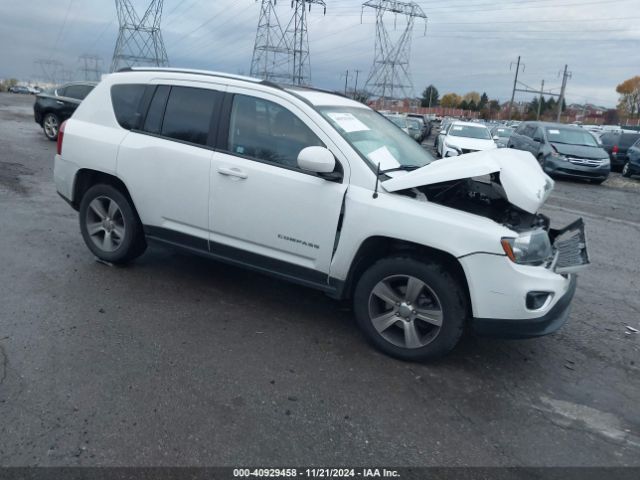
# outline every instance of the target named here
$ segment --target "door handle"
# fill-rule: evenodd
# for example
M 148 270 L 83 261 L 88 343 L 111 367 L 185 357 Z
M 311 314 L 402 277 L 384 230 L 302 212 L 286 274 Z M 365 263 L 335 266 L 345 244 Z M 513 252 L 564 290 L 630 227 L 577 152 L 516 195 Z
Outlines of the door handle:
M 233 168 L 221 167 L 219 168 L 218 169 L 218 173 L 222 175 L 240 178 L 241 179 L 245 179 L 249 176 L 246 173 L 236 168 Z
M 56 103 L 60 105 L 64 105 L 64 102 L 63 101 L 57 100 Z

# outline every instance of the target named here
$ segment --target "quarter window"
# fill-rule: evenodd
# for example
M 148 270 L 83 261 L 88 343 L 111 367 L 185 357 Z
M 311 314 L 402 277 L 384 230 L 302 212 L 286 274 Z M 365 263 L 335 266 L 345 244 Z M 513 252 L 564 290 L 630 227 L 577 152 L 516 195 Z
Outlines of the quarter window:
M 317 136 L 295 115 L 285 108 L 272 102 L 258 98 L 242 95 L 235 95 L 233 101 L 229 128 L 228 149 L 233 153 L 273 163 L 292 168 L 297 168 L 297 157 L 301 150 L 310 146 L 324 146 Z
M 139 109 L 142 97 L 145 91 L 146 86 L 142 84 L 118 84 L 111 87 L 111 95 L 113 108 L 117 120 L 121 127 L 130 130 L 134 128 L 138 128 L 138 124 L 140 117 Z
M 158 86 L 156 90 L 148 110 L 147 113 L 143 130 L 150 133 L 156 134 L 160 134 L 162 130 L 163 117 L 165 108 L 171 87 L 167 86 Z
M 214 113 L 219 111 L 222 93 L 213 90 L 185 87 L 172 87 L 167 102 L 161 133 L 164 136 L 200 145 L 207 145 L 210 132 L 215 132 Z

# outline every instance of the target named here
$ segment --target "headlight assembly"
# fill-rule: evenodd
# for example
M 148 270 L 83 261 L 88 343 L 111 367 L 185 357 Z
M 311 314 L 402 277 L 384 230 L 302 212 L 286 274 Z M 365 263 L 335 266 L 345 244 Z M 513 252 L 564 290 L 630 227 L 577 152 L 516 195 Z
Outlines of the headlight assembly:
M 503 249 L 508 257 L 515 263 L 527 265 L 541 265 L 551 260 L 553 256 L 553 250 L 547 233 L 543 228 L 521 233 L 517 238 L 502 238 L 501 242 Z

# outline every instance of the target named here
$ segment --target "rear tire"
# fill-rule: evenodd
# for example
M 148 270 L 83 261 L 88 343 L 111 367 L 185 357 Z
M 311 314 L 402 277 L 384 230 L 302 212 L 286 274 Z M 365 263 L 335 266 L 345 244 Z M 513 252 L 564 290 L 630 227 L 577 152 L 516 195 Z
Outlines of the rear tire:
M 434 262 L 422 261 L 407 257 L 393 257 L 380 260 L 363 273 L 359 280 L 354 293 L 354 311 L 357 322 L 370 343 L 383 352 L 396 358 L 409 361 L 419 361 L 441 357 L 453 349 L 461 337 L 467 315 L 466 300 L 463 288 L 443 265 Z
M 141 223 L 130 201 L 119 189 L 107 184 L 98 184 L 90 188 L 82 198 L 79 211 L 80 227 L 83 238 L 87 246 L 95 256 L 104 261 L 116 264 L 124 264 L 140 256 L 146 250 L 146 243 Z
M 53 141 L 57 141 L 60 124 L 60 120 L 58 116 L 52 113 L 47 113 L 43 118 L 43 130 L 45 135 L 49 140 Z
M 622 169 L 622 174 L 623 176 L 628 178 L 632 176 L 632 175 L 629 162 L 627 161 L 624 165 Z

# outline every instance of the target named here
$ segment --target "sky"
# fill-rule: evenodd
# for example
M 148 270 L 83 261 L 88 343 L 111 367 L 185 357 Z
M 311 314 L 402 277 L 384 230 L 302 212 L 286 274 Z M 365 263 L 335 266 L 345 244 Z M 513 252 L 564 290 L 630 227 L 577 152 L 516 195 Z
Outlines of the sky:
M 486 91 L 490 98 L 506 101 L 510 98 L 516 59 L 521 55 L 524 66 L 519 79 L 527 86 L 539 88 L 541 80 L 545 79 L 545 90 L 559 93 L 562 70 L 567 63 L 572 74 L 567 87 L 567 103 L 592 103 L 613 108 L 617 102 L 616 85 L 640 72 L 640 0 L 434 0 L 417 2 L 427 16 L 427 34 L 421 19 L 415 21 L 411 45 L 410 68 L 416 96 L 429 84 L 434 84 L 441 94 L 452 92 Z M 16 8 L 15 0 L 0 0 L 0 78 L 38 79 L 40 67 L 34 62 L 39 59 L 61 61 L 66 69 L 79 75 L 79 55 L 88 54 L 101 56 L 105 70 L 109 68 L 118 32 L 114 0 L 30 0 L 24 8 Z M 162 32 L 171 66 L 248 74 L 260 9 L 256 0 L 164 0 Z M 326 0 L 327 11 L 314 4 L 308 16 L 308 31 L 313 85 L 325 89 L 344 89 L 345 71 L 350 70 L 349 87 L 353 87 L 355 71 L 359 70 L 359 88 L 366 80 L 373 63 L 376 19 L 374 10 L 366 7 L 362 15 L 361 0 Z M 388 13 L 384 16 L 390 38 L 396 38 L 404 28 L 405 18 Z M 280 0 L 275 8 L 282 22 L 286 23 L 292 12 L 290 1 Z M 149 0 L 129 0 L 141 16 Z M 529 101 L 534 95 L 518 92 L 515 99 Z

